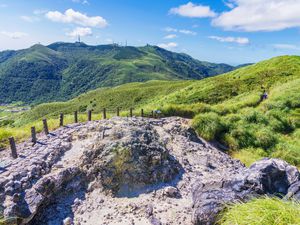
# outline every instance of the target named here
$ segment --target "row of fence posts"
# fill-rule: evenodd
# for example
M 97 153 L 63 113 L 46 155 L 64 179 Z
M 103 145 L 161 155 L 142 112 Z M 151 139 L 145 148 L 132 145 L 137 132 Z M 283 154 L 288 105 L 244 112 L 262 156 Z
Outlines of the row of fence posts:
M 14 137 L 10 137 L 9 140 L 10 147 L 11 151 L 11 155 L 14 159 L 18 158 L 17 150 L 15 141 Z M 31 127 L 31 142 L 32 142 L 34 146 L 37 142 L 36 128 L 34 127 L 35 126 Z M 49 134 L 49 130 L 47 122 L 47 119 L 43 119 L 42 121 L 43 125 L 43 130 L 46 136 L 47 135 Z M 60 127 L 64 126 L 64 115 L 62 112 L 59 117 L 59 125 Z M 88 110 L 87 114 L 88 120 L 88 121 L 92 121 L 92 110 Z M 75 111 L 74 114 L 74 123 L 78 123 L 78 111 Z M 104 108 L 102 113 L 103 117 L 101 118 L 106 119 L 107 119 L 107 116 L 106 109 Z M 133 117 L 133 108 L 130 108 L 129 112 L 129 116 L 132 117 Z M 116 114 L 119 118 L 120 114 L 120 108 L 117 108 L 117 110 Z M 144 111 L 145 110 L 141 109 L 141 117 L 144 117 Z M 154 115 L 154 111 L 151 111 L 151 117 L 154 118 L 155 114 Z

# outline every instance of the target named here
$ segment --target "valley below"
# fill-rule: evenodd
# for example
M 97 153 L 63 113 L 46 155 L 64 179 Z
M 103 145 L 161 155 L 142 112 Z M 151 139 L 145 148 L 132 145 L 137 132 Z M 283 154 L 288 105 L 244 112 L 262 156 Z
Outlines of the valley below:
M 297 168 L 279 159 L 262 159 L 248 168 L 238 160 L 234 159 L 197 135 L 190 125 L 191 120 L 175 117 L 157 119 L 137 117 L 114 117 L 110 119 L 68 125 L 53 131 L 47 136 L 42 133 L 38 135 L 38 143 L 33 146 L 29 141 L 17 144 L 19 158 L 13 160 L 7 151 L 1 152 L 0 179 L 0 202 L 6 222 L 20 224 L 98 224 L 214 224 L 222 221 L 224 210 L 229 204 L 247 201 L 257 197 L 280 195 L 287 199 L 300 200 L 300 174 Z

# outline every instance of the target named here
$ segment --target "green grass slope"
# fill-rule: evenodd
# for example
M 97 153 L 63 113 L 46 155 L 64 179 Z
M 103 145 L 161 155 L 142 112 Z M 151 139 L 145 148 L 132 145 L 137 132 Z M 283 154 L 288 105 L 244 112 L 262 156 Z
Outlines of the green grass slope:
M 60 112 L 70 115 L 73 111 L 78 110 L 85 115 L 87 109 L 93 109 L 95 113 L 101 113 L 103 106 L 110 111 L 120 107 L 127 112 L 130 107 L 134 107 L 137 114 L 142 107 L 147 113 L 154 109 L 161 109 L 165 116 L 175 115 L 193 118 L 192 124 L 201 136 L 210 141 L 217 141 L 225 146 L 232 155 L 240 159 L 248 165 L 259 158 L 268 156 L 281 158 L 296 166 L 300 167 L 300 130 L 300 56 L 283 56 L 268 60 L 221 75 L 197 81 L 153 81 L 145 83 L 135 83 L 123 85 L 113 88 L 103 88 L 92 91 L 66 102 L 44 104 L 34 107 L 31 111 L 18 115 L 13 124 L 8 127 L 0 128 L 0 135 L 3 141 L 8 135 L 15 134 L 24 135 L 24 125 L 29 131 L 29 124 L 38 123 L 44 117 L 57 119 Z M 268 92 L 270 98 L 261 102 L 260 97 L 264 89 Z M 54 124 L 58 125 L 57 120 Z
M 277 198 L 267 198 L 254 199 L 246 203 L 241 203 L 230 205 L 226 211 L 221 215 L 218 224 L 227 225 L 263 225 L 261 224 L 270 225 L 300 225 L 300 205 L 298 202 L 286 201 L 281 200 Z
M 70 99 L 88 91 L 101 87 L 111 87 L 132 82 L 142 82 L 152 80 L 163 80 L 200 79 L 230 71 L 235 68 L 225 64 L 216 64 L 199 61 L 185 54 L 173 53 L 155 46 L 135 47 L 123 47 L 115 45 L 108 45 L 90 46 L 83 43 L 54 43 L 48 46 L 35 45 L 27 49 L 16 51 L 8 51 L 0 52 L 0 103 L 10 103 L 14 101 L 21 101 L 27 103 L 39 103 L 57 101 L 64 101 Z

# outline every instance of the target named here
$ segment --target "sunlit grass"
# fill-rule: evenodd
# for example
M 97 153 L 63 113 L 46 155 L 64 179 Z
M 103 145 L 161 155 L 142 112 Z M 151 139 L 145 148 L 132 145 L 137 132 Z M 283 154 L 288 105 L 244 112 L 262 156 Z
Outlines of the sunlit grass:
M 221 214 L 218 224 L 223 225 L 300 225 L 300 204 L 297 202 L 289 201 L 285 201 L 277 198 L 273 198 L 265 197 L 266 198 L 254 199 L 246 203 L 239 203 L 233 204 L 228 206 L 227 210 Z

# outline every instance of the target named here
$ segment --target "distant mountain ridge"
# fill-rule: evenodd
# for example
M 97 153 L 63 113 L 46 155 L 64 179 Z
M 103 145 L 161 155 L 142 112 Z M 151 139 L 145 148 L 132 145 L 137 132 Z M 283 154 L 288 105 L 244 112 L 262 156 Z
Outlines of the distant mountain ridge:
M 26 103 L 40 103 L 44 102 L 70 99 L 84 92 L 101 87 L 110 87 L 132 82 L 142 82 L 150 80 L 178 80 L 201 79 L 231 71 L 236 68 L 226 64 L 218 64 L 199 61 L 185 54 L 171 52 L 156 46 L 134 47 L 124 47 L 116 45 L 105 45 L 91 46 L 84 43 L 68 43 L 58 42 L 45 46 L 38 44 L 27 49 L 15 51 L 6 51 L 0 52 L 0 103 L 9 103 L 13 101 L 22 101 Z

